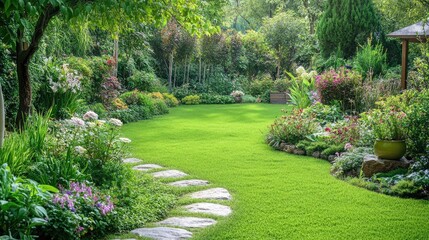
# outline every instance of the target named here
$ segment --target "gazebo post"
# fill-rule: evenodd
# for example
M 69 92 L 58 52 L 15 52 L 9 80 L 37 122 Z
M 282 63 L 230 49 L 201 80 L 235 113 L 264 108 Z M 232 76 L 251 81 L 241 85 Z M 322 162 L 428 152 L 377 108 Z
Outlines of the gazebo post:
M 407 88 L 407 84 L 408 66 L 408 53 L 409 41 L 406 39 L 402 39 L 402 65 L 401 82 L 401 86 L 402 90 L 408 89 Z

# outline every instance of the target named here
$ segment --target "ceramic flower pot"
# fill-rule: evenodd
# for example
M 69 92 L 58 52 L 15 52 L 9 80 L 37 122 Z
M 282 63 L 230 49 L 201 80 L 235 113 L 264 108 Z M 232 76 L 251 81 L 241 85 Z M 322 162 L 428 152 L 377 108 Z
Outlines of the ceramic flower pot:
M 406 144 L 404 140 L 376 140 L 375 144 L 374 145 L 374 151 L 375 155 L 382 159 L 393 160 L 399 160 L 405 155 L 406 149 Z

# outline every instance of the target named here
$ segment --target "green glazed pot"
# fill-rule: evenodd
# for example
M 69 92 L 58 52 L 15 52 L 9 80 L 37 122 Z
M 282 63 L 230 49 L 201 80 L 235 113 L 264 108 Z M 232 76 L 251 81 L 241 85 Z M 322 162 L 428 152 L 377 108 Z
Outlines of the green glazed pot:
M 404 140 L 376 140 L 374 146 L 374 151 L 375 155 L 382 159 L 393 160 L 399 160 L 405 155 L 406 151 L 406 144 Z

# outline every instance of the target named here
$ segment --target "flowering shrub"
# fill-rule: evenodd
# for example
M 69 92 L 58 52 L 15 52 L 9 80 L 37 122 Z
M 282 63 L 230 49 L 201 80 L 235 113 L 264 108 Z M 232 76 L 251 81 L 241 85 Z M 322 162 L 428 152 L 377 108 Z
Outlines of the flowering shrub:
M 104 104 L 107 109 L 111 108 L 113 100 L 117 98 L 119 95 L 119 90 L 121 89 L 121 85 L 119 81 L 116 77 L 112 76 L 108 76 L 110 77 L 105 77 L 104 81 L 102 84 L 101 97 Z
M 295 77 L 289 73 L 288 74 L 291 79 L 291 86 L 289 89 L 289 95 L 291 103 L 301 110 L 309 106 L 313 103 L 312 94 L 315 89 L 315 85 L 314 78 L 317 73 L 318 72 L 312 71 L 308 73 L 302 66 L 296 69 L 297 77 Z
M 361 82 L 362 77 L 358 74 L 352 71 L 348 70 L 344 68 L 340 68 L 337 73 L 335 70 L 326 71 L 320 75 L 316 76 L 316 87 L 321 101 L 325 104 L 332 104 L 339 103 L 343 111 L 349 110 L 353 110 L 358 109 L 359 102 L 357 99 L 360 93 L 360 89 L 359 85 Z
M 112 102 L 113 108 L 116 110 L 121 110 L 128 109 L 128 105 L 123 101 L 119 98 L 115 98 Z
M 277 118 L 271 126 L 267 137 L 267 141 L 270 145 L 277 148 L 282 141 L 289 144 L 295 144 L 304 139 L 308 136 L 315 132 L 318 125 L 317 121 L 315 121 L 314 117 L 303 114 L 303 110 L 294 110 L 290 115 Z
M 182 99 L 182 103 L 186 105 L 195 105 L 200 104 L 200 96 L 196 95 L 189 95 Z
M 306 108 L 303 110 L 303 114 L 309 115 L 313 115 L 323 126 L 327 124 L 328 123 L 333 123 L 338 121 L 344 118 L 343 114 L 341 110 L 338 106 L 332 105 L 325 105 L 319 102 L 317 102 L 310 106 L 310 107 Z
M 172 94 L 167 93 L 163 93 L 163 96 L 164 100 L 168 107 L 175 107 L 179 105 L 179 102 L 177 98 Z
M 230 94 L 230 96 L 235 97 L 241 97 L 245 95 L 244 92 L 236 90 L 234 91 Z
M 351 148 L 351 146 L 355 144 L 359 139 L 358 119 L 355 117 L 347 116 L 341 121 L 332 124 L 328 124 L 325 128 L 328 136 L 328 141 L 333 144 L 342 145 L 347 145 L 347 148 Z
M 84 174 L 89 174 L 92 180 L 97 186 L 110 185 L 121 182 L 125 179 L 127 174 L 125 168 L 122 164 L 122 160 L 125 156 L 126 152 L 126 144 L 131 141 L 125 138 L 120 138 L 119 133 L 119 128 L 124 124 L 118 119 L 111 118 L 107 121 L 102 120 L 98 120 L 98 115 L 93 112 L 86 112 L 83 116 L 87 121 L 77 117 L 74 117 L 69 120 L 57 122 L 54 128 L 55 140 L 55 145 L 51 151 L 53 155 L 59 158 L 71 158 L 74 162 L 80 166 Z
M 74 239 L 94 237 L 106 231 L 109 225 L 109 218 L 113 214 L 114 206 L 109 196 L 103 196 L 96 189 L 86 185 L 85 183 L 71 182 L 68 189 L 60 187 L 61 191 L 53 196 L 52 200 L 48 205 L 48 224 L 41 229 L 42 236 L 48 236 L 55 239 Z
M 373 133 L 376 139 L 385 140 L 406 140 L 406 125 L 405 123 L 406 113 L 400 110 L 396 109 L 393 106 L 389 109 L 375 109 L 368 112 L 364 113 L 365 117 L 370 125 L 373 131 Z
M 41 87 L 42 94 L 36 99 L 38 109 L 44 112 L 51 111 L 51 117 L 58 119 L 66 118 L 74 114 L 78 110 L 80 101 L 82 88 L 81 83 L 82 75 L 77 71 L 69 67 L 69 64 L 63 64 L 59 67 L 48 59 L 46 62 L 45 76 L 49 79 L 49 84 L 43 85 Z
M 158 92 L 154 92 L 149 94 L 152 98 L 157 99 L 165 100 L 164 99 L 164 97 L 162 93 Z

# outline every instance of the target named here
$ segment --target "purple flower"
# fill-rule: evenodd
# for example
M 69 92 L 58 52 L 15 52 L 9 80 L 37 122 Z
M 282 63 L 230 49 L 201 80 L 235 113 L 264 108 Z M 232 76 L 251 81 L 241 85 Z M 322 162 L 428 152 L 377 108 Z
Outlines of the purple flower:
M 89 111 L 87 112 L 83 115 L 83 119 L 86 120 L 96 120 L 98 119 L 98 115 L 94 112 L 93 111 Z

